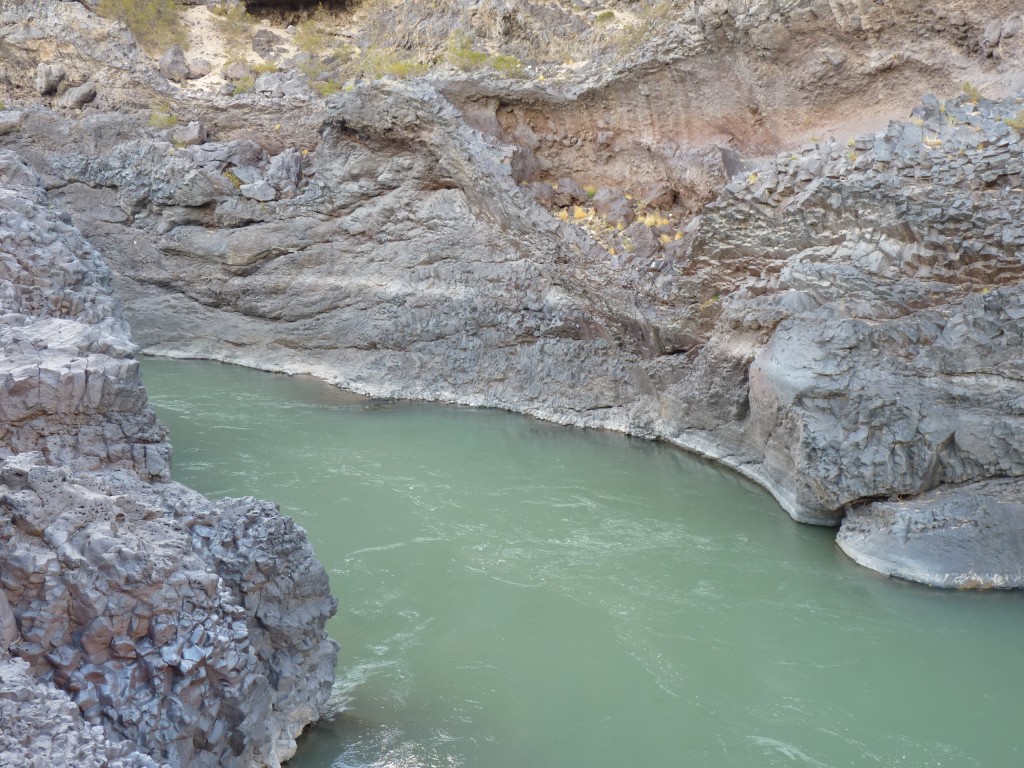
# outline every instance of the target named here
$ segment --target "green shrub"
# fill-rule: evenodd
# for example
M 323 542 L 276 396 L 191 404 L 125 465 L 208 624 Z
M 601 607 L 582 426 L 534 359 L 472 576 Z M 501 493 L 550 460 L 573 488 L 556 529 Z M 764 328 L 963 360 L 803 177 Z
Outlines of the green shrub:
M 242 4 L 229 9 L 221 6 L 214 9 L 214 13 L 218 16 L 217 23 L 221 37 L 224 41 L 225 49 L 229 59 L 236 60 L 245 60 L 251 47 L 252 37 L 252 29 L 257 21 L 246 10 Z
M 615 45 L 620 55 L 624 55 L 638 48 L 660 30 L 665 28 L 669 21 L 669 17 L 673 8 L 673 0 L 662 0 L 641 10 L 637 15 L 634 23 L 622 29 L 615 37 Z
M 178 117 L 170 112 L 170 104 L 158 104 L 151 113 L 148 123 L 151 127 L 162 130 L 172 128 L 177 126 L 179 122 Z
M 489 62 L 494 69 L 507 75 L 512 76 L 517 76 L 522 74 L 523 68 L 522 63 L 514 56 L 502 54 L 498 54 L 490 58 Z
M 1002 118 L 1002 121 L 1019 134 L 1024 135 L 1024 110 L 1019 110 L 1014 117 L 1006 117 Z
M 293 40 L 297 48 L 313 55 L 317 55 L 328 49 L 332 41 L 332 37 L 322 30 L 311 20 L 300 22 L 296 29 Z
M 425 73 L 427 66 L 414 60 L 399 57 L 396 51 L 389 49 L 372 48 L 366 50 L 353 67 L 364 76 L 371 79 L 378 79 L 388 75 L 403 79 Z
M 480 52 L 473 49 L 471 36 L 465 30 L 457 30 L 451 33 L 448 42 L 448 61 L 459 70 L 470 71 L 481 69 L 486 65 L 488 57 L 486 53 Z
M 310 17 L 302 21 L 297 25 L 293 40 L 297 48 L 313 55 L 319 54 L 330 48 L 333 41 L 333 36 L 322 30 L 332 19 L 330 13 L 320 4 Z
M 342 90 L 341 86 L 334 78 L 326 81 L 316 81 L 311 83 L 311 87 L 322 97 L 326 98 L 339 92 Z
M 243 185 L 241 180 L 232 170 L 228 169 L 223 171 L 223 176 L 233 185 L 235 189 L 238 189 Z
M 181 19 L 181 10 L 174 0 L 101 0 L 96 10 L 101 16 L 123 22 L 129 27 L 141 47 L 148 52 L 155 53 L 160 52 L 173 45 L 186 47 L 188 42 L 187 31 Z
M 489 67 L 510 76 L 522 74 L 522 63 L 514 56 L 503 54 L 491 55 L 473 49 L 471 36 L 465 30 L 457 30 L 449 36 L 447 58 L 449 63 L 456 68 L 465 71 L 474 71 Z
M 234 82 L 233 94 L 238 95 L 252 91 L 254 87 L 256 76 L 251 73 Z
M 264 61 L 251 66 L 251 71 L 257 75 L 267 73 L 277 72 L 279 68 L 277 63 L 273 61 Z
M 606 10 L 599 13 L 595 16 L 595 21 L 600 24 L 604 24 L 609 22 L 615 19 L 615 15 L 614 11 L 610 10 Z
M 967 97 L 970 103 L 977 104 L 982 97 L 980 89 L 968 81 L 963 81 L 962 88 L 963 92 Z

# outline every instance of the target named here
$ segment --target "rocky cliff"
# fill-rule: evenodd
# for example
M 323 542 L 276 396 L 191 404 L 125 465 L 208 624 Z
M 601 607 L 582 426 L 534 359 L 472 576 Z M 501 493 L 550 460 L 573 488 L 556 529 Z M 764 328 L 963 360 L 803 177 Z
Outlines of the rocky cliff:
M 383 32 L 376 4 L 362 4 L 323 56 L 295 53 L 286 31 L 254 34 L 252 50 L 272 63 L 246 94 L 226 85 L 219 96 L 175 76 L 165 56 L 162 79 L 116 23 L 46 3 L 32 21 L 8 14 L 5 44 L 25 65 L 40 62 L 34 85 L 8 77 L 12 95 L 36 90 L 0 116 L 0 142 L 24 157 L 92 244 L 106 253 L 138 341 L 153 354 L 214 358 L 273 370 L 308 372 L 359 392 L 509 408 L 564 423 L 613 429 L 670 441 L 724 463 L 763 484 L 798 521 L 843 526 L 839 544 L 855 559 L 878 570 L 942 586 L 1020 586 L 1020 528 L 1012 492 L 1021 474 L 1019 381 L 1021 116 L 1016 98 L 988 100 L 976 85 L 945 101 L 916 95 L 931 87 L 952 96 L 965 78 L 1004 93 L 1020 84 L 1021 18 L 1012 3 L 943 2 L 923 14 L 915 3 L 825 3 L 808 1 L 590 7 L 554 4 L 527 19 L 518 10 L 482 4 L 453 33 L 456 4 L 399 3 L 392 17 L 391 56 L 416 55 L 433 69 L 411 82 L 366 74 Z M 97 101 L 76 113 L 64 104 L 72 82 L 39 99 L 51 27 L 110 41 L 118 55 L 66 56 L 67 78 L 99 82 Z M 325 102 L 324 71 L 340 78 L 347 65 L 359 74 Z M 879 132 L 853 130 L 889 112 L 908 116 Z M 169 99 L 159 113 L 131 109 L 146 93 Z M 171 112 L 196 121 L 184 132 L 153 123 Z M 850 139 L 798 138 L 843 123 Z M 557 15 L 566 39 L 556 41 L 536 24 Z
M 185 18 L 194 47 L 216 38 L 231 49 L 142 51 L 126 25 L 96 15 L 99 4 L 40 0 L 0 8 L 0 317 L 0 759 L 14 765 L 278 765 L 327 698 L 335 649 L 322 630 L 335 605 L 303 533 L 268 504 L 247 498 L 213 503 L 170 480 L 167 437 L 147 405 L 122 308 L 144 350 L 314 375 L 364 393 L 502 407 L 565 423 L 665 440 L 723 463 L 766 486 L 797 521 L 839 526 L 838 545 L 858 562 L 881 572 L 944 587 L 1024 587 L 1024 401 L 1021 397 L 1024 99 L 1018 96 L 1024 37 L 1016 3 L 781 0 L 688 3 L 422 2 L 340 4 L 333 15 L 291 3 L 251 3 L 263 22 L 222 7 L 217 18 L 195 3 Z
M 149 766 L 276 766 L 294 752 L 296 735 L 320 714 L 332 684 L 336 647 L 323 628 L 335 608 L 324 573 L 301 530 L 269 504 L 249 498 L 213 503 L 169 479 L 170 446 L 146 399 L 127 326 L 110 291 L 110 273 L 97 252 L 53 206 L 37 175 L 12 153 L 0 152 L 0 519 L 0 758 L 2 765 Z
M 193 63 L 168 54 L 160 69 L 133 47 L 125 30 L 72 3 L 41 3 L 31 21 L 13 11 L 3 16 L 9 109 L 0 114 L 0 143 L 22 156 L 91 244 L 106 254 L 138 342 L 155 354 L 214 358 L 267 369 L 309 373 L 365 393 L 504 407 L 567 424 L 609 428 L 672 442 L 726 464 L 763 484 L 798 521 L 841 526 L 838 543 L 856 560 L 879 571 L 944 587 L 1024 585 L 1019 489 L 1022 475 L 1020 228 L 1022 157 L 1019 66 L 1024 54 L 1020 14 L 1013 2 L 876 3 L 804 1 L 666 4 L 529 4 L 531 11 L 488 2 L 461 16 L 459 3 L 400 3 L 385 34 L 376 4 L 363 3 L 324 54 L 295 53 L 299 28 L 251 33 L 253 54 L 267 64 L 246 92 L 229 64 L 214 91 L 188 81 Z M 74 474 L 113 461 L 162 480 L 161 437 L 154 426 L 102 451 L 47 443 Z M 392 74 L 380 78 L 380 44 L 389 35 Z M 29 447 L 47 427 L 45 417 L 22 438 Z M 107 48 L 68 44 L 77 37 L 106 41 Z M 95 82 L 95 100 L 67 95 Z

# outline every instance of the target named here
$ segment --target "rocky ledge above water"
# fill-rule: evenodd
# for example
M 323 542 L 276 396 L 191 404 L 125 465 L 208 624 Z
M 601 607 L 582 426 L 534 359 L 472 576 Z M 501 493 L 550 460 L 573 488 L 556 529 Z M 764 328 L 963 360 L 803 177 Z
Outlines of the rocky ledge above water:
M 214 503 L 169 480 L 170 445 L 147 402 L 119 301 L 140 345 L 153 354 L 217 359 L 272 370 L 309 373 L 364 393 L 502 407 L 566 424 L 614 429 L 675 444 L 725 464 L 762 484 L 799 521 L 839 526 L 838 543 L 855 561 L 880 572 L 947 588 L 1024 587 L 1023 270 L 1024 99 L 1018 96 L 1024 37 L 1017 3 L 952 0 L 922 9 L 917 2 L 609 3 L 464 4 L 457 0 L 357 6 L 352 26 L 333 29 L 334 49 L 314 55 L 293 53 L 297 30 L 249 29 L 253 51 L 215 76 L 193 55 L 146 56 L 125 26 L 93 14 L 96 3 L 41 1 L 0 8 L 0 234 L 0 760 L 15 765 L 207 766 L 278 765 L 327 700 L 336 649 L 323 630 L 335 606 L 303 532 L 267 503 L 245 498 Z M 903 118 L 846 139 L 794 140 L 853 116 L 861 122 L 884 113 Z M 370 73 L 385 41 L 396 64 L 436 66 L 411 82 Z M 992 100 L 959 83 L 969 78 L 1004 94 Z M 340 86 L 345 56 L 357 56 L 358 74 Z M 517 70 L 501 46 L 532 62 Z M 215 92 L 197 84 L 221 76 Z
M 314 557 L 304 532 L 269 503 L 249 498 L 212 502 L 169 479 L 170 445 L 147 402 L 127 326 L 110 291 L 110 273 L 98 254 L 51 204 L 36 175 L 9 152 L 0 152 L 0 559 L 0 764 L 15 766 L 277 766 L 294 752 L 297 734 L 320 715 L 331 689 L 337 648 L 323 629 L 335 609 L 324 570 Z
M 125 117 L 101 114 L 69 125 L 44 110 L 23 113 L 13 145 L 31 159 L 89 238 L 111 255 L 117 283 L 142 344 L 154 353 L 215 358 L 269 369 L 311 373 L 360 392 L 505 407 L 568 424 L 610 428 L 667 440 L 725 463 L 769 488 L 796 520 L 857 526 L 862 535 L 842 537 L 845 550 L 876 569 L 943 585 L 1020 587 L 1020 573 L 1006 571 L 1003 546 L 1018 534 L 1012 513 L 993 518 L 980 532 L 953 525 L 932 527 L 931 545 L 894 550 L 902 535 L 886 529 L 865 537 L 876 504 L 919 498 L 938 511 L 946 493 L 984 501 L 986 483 L 1018 478 L 1022 470 L 1020 247 L 1022 141 L 1016 124 L 1019 100 L 926 99 L 908 120 L 846 142 L 817 142 L 747 167 L 688 225 L 639 220 L 617 236 L 620 252 L 594 234 L 593 217 L 555 217 L 514 180 L 510 159 L 517 150 L 466 126 L 459 111 L 428 84 L 366 84 L 331 101 L 316 151 L 270 153 L 249 141 L 212 142 L 171 152 L 166 142 L 146 137 Z M 257 205 L 223 178 L 237 169 L 275 189 L 285 182 L 295 188 L 288 198 Z M 67 143 L 104 151 L 100 158 L 67 149 Z

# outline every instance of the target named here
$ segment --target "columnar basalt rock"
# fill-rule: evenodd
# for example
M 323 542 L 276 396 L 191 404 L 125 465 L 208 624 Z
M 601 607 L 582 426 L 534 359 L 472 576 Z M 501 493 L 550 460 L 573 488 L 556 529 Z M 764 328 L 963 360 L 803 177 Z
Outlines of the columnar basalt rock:
M 169 479 L 170 446 L 146 399 L 127 326 L 110 291 L 110 274 L 100 257 L 63 215 L 55 212 L 35 173 L 9 152 L 0 152 L 0 437 L 0 680 L 0 763 L 13 765 L 152 766 L 277 766 L 294 752 L 296 736 L 321 714 L 330 692 L 337 648 L 323 630 L 335 607 L 324 570 L 314 557 L 304 532 L 270 504 L 249 498 L 212 502 Z
M 835 525 L 850 511 L 880 498 L 915 496 L 941 486 L 1018 476 L 1020 435 L 1013 367 L 1020 340 L 1017 303 L 1021 153 L 1013 102 L 926 99 L 910 120 L 844 144 L 807 144 L 734 179 L 673 248 L 637 259 L 611 255 L 570 222 L 559 222 L 514 183 L 510 148 L 475 131 L 431 86 L 382 83 L 362 86 L 334 100 L 316 152 L 270 154 L 250 142 L 209 143 L 168 153 L 158 139 L 121 140 L 104 159 L 52 150 L 39 152 L 53 124 L 45 113 L 24 116 L 21 140 L 45 175 L 75 180 L 56 192 L 92 240 L 110 253 L 140 339 L 152 352 L 219 359 L 276 370 L 309 372 L 361 392 L 507 407 L 564 423 L 611 428 L 661 438 L 721 461 L 765 485 L 797 520 Z M 245 186 L 263 183 L 278 196 L 262 205 L 245 197 Z M 72 129 L 84 138 L 107 132 L 99 118 Z M 202 317 L 202 333 L 179 319 Z
M 221 359 L 268 369 L 311 373 L 360 392 L 506 407 L 564 423 L 611 428 L 667 440 L 725 463 L 764 484 L 798 520 L 834 525 L 879 500 L 938 499 L 944 487 L 1002 481 L 1020 476 L 1021 413 L 1016 399 L 1021 231 L 1019 100 L 986 101 L 976 91 L 945 103 L 928 96 L 908 121 L 843 142 L 817 140 L 768 160 L 741 162 L 734 148 L 755 152 L 784 144 L 786 120 L 845 109 L 868 86 L 891 107 L 911 88 L 975 71 L 1004 86 L 1014 84 L 1008 63 L 1022 56 L 1019 13 L 1011 3 L 948 3 L 924 13 L 912 3 L 695 4 L 599 73 L 583 66 L 548 79 L 512 80 L 438 72 L 416 83 L 354 82 L 324 104 L 307 92 L 275 96 L 280 77 L 242 102 L 182 96 L 176 104 L 203 118 L 211 133 L 184 147 L 136 115 L 95 111 L 75 120 L 36 105 L 0 114 L 2 142 L 28 160 L 91 243 L 108 254 L 138 339 L 152 353 Z M 649 206 L 677 204 L 679 174 L 717 152 L 714 173 L 741 171 L 690 223 L 648 221 L 623 191 L 594 191 L 595 206 L 619 217 L 616 253 L 564 209 L 559 220 L 536 201 L 584 203 L 578 167 L 607 171 L 604 182 L 620 181 L 628 164 L 643 178 L 626 180 Z M 700 110 L 720 88 L 722 74 L 708 63 L 735 52 L 750 91 L 722 93 L 728 115 Z M 615 118 L 642 97 L 649 106 L 628 148 Z M 288 99 L 307 107 L 292 136 L 267 123 Z M 837 37 L 814 68 L 807 41 Z M 770 109 L 764 95 L 777 85 L 788 97 Z M 29 29 L 21 25 L 12 39 L 24 54 Z M 734 118 L 749 95 L 743 126 Z

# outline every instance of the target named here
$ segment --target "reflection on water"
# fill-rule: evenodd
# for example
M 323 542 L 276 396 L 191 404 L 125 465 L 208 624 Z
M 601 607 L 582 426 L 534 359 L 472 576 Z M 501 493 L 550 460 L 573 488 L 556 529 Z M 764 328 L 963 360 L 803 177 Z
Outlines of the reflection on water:
M 1021 595 L 942 593 L 879 577 L 848 562 L 834 547 L 831 531 L 797 525 L 762 491 L 740 478 L 673 449 L 605 433 L 566 429 L 506 413 L 362 399 L 316 382 L 201 362 L 147 360 L 145 382 L 160 416 L 172 429 L 175 477 L 212 496 L 253 494 L 275 499 L 307 529 L 341 603 L 330 630 L 342 645 L 335 695 L 336 714 L 305 735 L 292 765 L 494 768 L 651 765 L 718 766 L 1007 766 L 1021 764 L 1015 722 L 1024 702 Z

